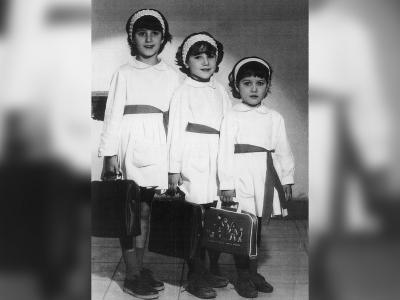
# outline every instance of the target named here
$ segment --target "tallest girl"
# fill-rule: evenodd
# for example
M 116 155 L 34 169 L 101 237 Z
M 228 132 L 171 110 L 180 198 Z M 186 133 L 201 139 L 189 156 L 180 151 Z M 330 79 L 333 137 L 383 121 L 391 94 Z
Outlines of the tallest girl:
M 178 74 L 157 56 L 163 50 L 167 42 L 171 41 L 168 24 L 164 16 L 158 11 L 151 9 L 144 9 L 136 12 L 128 19 L 126 26 L 131 55 L 129 62 L 118 68 L 112 79 L 107 102 L 103 129 L 98 155 L 104 157 L 103 175 L 122 173 L 122 178 L 134 180 L 141 188 L 141 235 L 136 237 L 121 237 L 120 242 L 126 267 L 126 276 L 124 284 L 124 291 L 141 299 L 153 299 L 158 297 L 158 291 L 164 289 L 164 284 L 153 277 L 151 271 L 143 268 L 143 259 L 149 224 L 150 203 L 154 195 L 154 189 L 164 189 L 168 188 L 166 133 L 163 120 L 163 113 L 167 111 L 174 91 L 179 83 Z

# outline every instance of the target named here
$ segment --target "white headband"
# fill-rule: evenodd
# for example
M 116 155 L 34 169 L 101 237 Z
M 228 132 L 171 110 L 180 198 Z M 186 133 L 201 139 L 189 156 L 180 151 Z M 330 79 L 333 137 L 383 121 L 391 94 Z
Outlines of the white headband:
M 165 34 L 165 25 L 162 17 L 161 14 L 154 10 L 150 9 L 139 10 L 136 14 L 135 13 L 131 19 L 129 31 L 129 35 L 131 42 L 133 39 L 132 35 L 133 33 L 133 27 L 136 22 L 137 21 L 141 18 L 145 16 L 151 16 L 156 18 L 160 23 L 162 28 L 163 34 L 164 36 Z
M 215 40 L 209 36 L 204 34 L 196 34 L 187 39 L 183 46 L 182 53 L 182 58 L 184 63 L 185 63 L 187 54 L 192 46 L 196 43 L 202 41 L 208 42 L 209 43 L 214 47 L 216 48 L 216 55 L 218 58 L 218 48 Z
M 250 62 L 257 62 L 265 66 L 268 70 L 268 74 L 270 77 L 271 69 L 270 71 L 270 66 L 263 60 L 259 58 L 255 57 L 251 57 L 244 59 L 237 64 L 234 68 L 234 78 L 235 88 L 237 85 L 236 80 L 238 72 L 243 65 Z

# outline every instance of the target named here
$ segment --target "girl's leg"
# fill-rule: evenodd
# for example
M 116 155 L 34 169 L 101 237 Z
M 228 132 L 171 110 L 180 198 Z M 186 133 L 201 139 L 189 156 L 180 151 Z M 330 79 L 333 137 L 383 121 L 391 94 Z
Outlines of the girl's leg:
M 126 268 L 126 272 L 124 284 L 123 289 L 124 292 L 132 295 L 138 298 L 145 299 L 154 299 L 159 297 L 158 292 L 140 278 L 140 270 L 138 266 L 137 255 L 134 242 L 135 238 L 133 237 L 121 237 L 120 242 L 123 258 Z
M 250 276 L 251 280 L 256 287 L 257 290 L 261 292 L 269 293 L 273 291 L 273 287 L 268 283 L 262 275 L 257 272 L 258 268 L 258 262 L 257 258 L 251 258 L 253 259 L 249 259 L 249 268 Z M 257 247 L 260 248 L 261 242 L 262 222 L 262 218 L 258 216 L 258 220 L 257 241 Z
M 221 273 L 219 267 L 218 261 L 220 256 L 220 252 L 214 250 L 208 249 L 208 253 L 210 262 L 210 272 L 215 275 L 221 276 Z
M 138 264 L 139 270 L 141 270 L 143 266 L 144 250 L 146 243 L 149 230 L 149 226 L 150 208 L 149 204 L 145 202 L 141 202 L 141 233 L 140 235 L 136 237 L 136 249 Z M 145 194 L 146 193 L 142 193 L 142 195 Z
M 258 293 L 256 288 L 251 280 L 250 276 L 249 267 L 249 259 L 247 256 L 239 255 L 234 255 L 234 259 L 237 271 L 237 275 L 238 275 L 237 279 L 234 283 L 235 289 L 240 296 L 247 298 L 254 298 L 258 296 Z
M 257 234 L 257 247 L 260 248 L 261 242 L 261 238 L 262 222 L 262 217 L 257 217 L 258 221 Z
M 207 249 L 209 259 L 210 267 L 209 269 L 211 273 L 215 275 L 220 276 L 220 273 L 218 263 L 220 252 L 215 250 Z M 206 257 L 206 250 L 205 248 L 201 248 L 200 251 L 200 258 L 202 261 L 203 265 L 205 265 Z M 206 270 L 204 267 L 204 271 Z
M 210 271 L 209 271 L 205 268 L 204 267 L 203 278 L 210 286 L 210 287 L 217 288 L 225 287 L 228 285 L 229 281 L 228 279 L 224 277 L 219 275 L 218 260 L 221 252 L 217 251 L 208 249 L 207 251 L 209 255 L 210 265 Z M 211 207 L 216 207 L 217 203 L 217 201 L 213 202 L 205 205 L 205 209 L 209 209 Z M 202 258 L 203 265 L 205 265 L 205 248 L 202 248 L 202 254 L 201 258 Z
M 143 268 L 143 264 L 145 248 L 149 232 L 150 210 L 150 204 L 154 196 L 154 190 L 146 189 L 142 188 L 141 195 L 142 199 L 141 208 L 141 234 L 136 237 L 136 250 L 137 264 L 140 274 L 141 279 L 146 283 L 156 290 L 159 291 L 164 289 L 164 283 L 154 278 L 152 271 L 146 268 Z
M 243 273 L 249 272 L 249 260 L 247 256 L 239 255 L 234 255 L 234 259 L 236 268 L 238 273 L 238 275 L 241 275 Z
M 146 243 L 148 232 L 149 224 L 150 208 L 148 202 L 154 195 L 153 191 L 142 188 L 141 191 L 142 202 L 141 205 L 141 234 L 135 238 L 130 237 L 126 237 L 120 238 L 120 242 L 127 271 L 127 276 L 131 277 L 139 274 L 142 269 L 143 265 L 144 249 Z
M 258 266 L 258 262 L 257 258 L 251 258 L 253 259 L 249 259 L 249 270 L 250 274 L 257 274 Z
M 120 240 L 120 244 L 121 246 L 123 259 L 126 267 L 126 272 L 125 276 L 127 280 L 132 280 L 136 277 L 135 276 L 139 275 L 139 271 L 136 254 L 135 247 L 135 238 L 133 237 L 121 237 Z
M 209 271 L 205 268 L 204 267 L 203 278 L 207 283 L 208 283 L 210 287 L 217 288 L 225 287 L 228 285 L 229 281 L 228 279 L 222 276 L 215 274 L 215 272 Z M 210 266 L 215 268 L 214 269 L 215 271 L 217 267 L 218 269 L 218 264 L 217 264 L 220 253 L 221 252 L 210 250 L 208 250 L 210 262 Z M 203 267 L 205 263 L 205 258 L 202 261 Z M 219 273 L 219 270 L 216 271 Z
M 195 253 L 193 258 L 186 260 L 189 269 L 188 276 L 188 284 L 186 288 L 186 291 L 199 298 L 205 299 L 216 298 L 216 291 L 204 280 L 203 276 L 205 268 L 204 267 L 204 260 L 201 259 L 202 249 L 198 247 Z
M 187 275 L 189 281 L 192 277 L 197 277 L 204 273 L 204 266 L 203 261 L 201 258 L 197 257 L 193 257 L 193 258 L 186 260 L 188 267 L 188 273 Z
M 257 272 L 258 268 L 258 262 L 257 258 L 253 258 L 249 260 L 249 265 L 250 279 L 253 283 L 258 291 L 266 293 L 270 293 L 273 291 L 273 287 L 268 283 L 262 275 Z

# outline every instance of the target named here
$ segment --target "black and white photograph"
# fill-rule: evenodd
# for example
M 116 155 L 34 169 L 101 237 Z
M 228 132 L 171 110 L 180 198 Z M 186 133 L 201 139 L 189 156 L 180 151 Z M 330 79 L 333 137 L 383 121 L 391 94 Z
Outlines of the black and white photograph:
M 308 299 L 308 1 L 110 1 L 97 0 L 92 2 L 92 253 L 92 299 L 234 299 L 251 298 L 274 299 Z
M 133 0 L 0 0 L 0 298 L 10 300 L 101 300 L 162 299 L 183 300 L 208 299 L 351 300 L 400 299 L 400 234 L 400 171 L 399 104 L 400 2 L 395 0 Z

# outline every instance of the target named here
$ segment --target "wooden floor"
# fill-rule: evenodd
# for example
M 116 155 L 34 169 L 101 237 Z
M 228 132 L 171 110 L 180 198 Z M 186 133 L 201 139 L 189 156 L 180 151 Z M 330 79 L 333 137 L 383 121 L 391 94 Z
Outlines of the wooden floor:
M 302 300 L 308 300 L 308 220 L 271 220 L 270 225 L 263 225 L 262 245 L 259 254 L 259 271 L 274 287 L 274 292 L 270 294 L 259 293 L 259 299 Z M 122 292 L 122 287 L 124 276 L 124 266 L 118 241 L 114 239 L 92 238 L 92 300 L 132 299 L 133 297 Z M 185 291 L 186 277 L 187 268 L 182 260 L 147 252 L 145 256 L 145 265 L 153 271 L 157 278 L 164 281 L 166 286 L 165 290 L 160 293 L 159 299 L 177 299 L 181 300 L 190 299 L 198 299 Z M 232 280 L 236 277 L 236 273 L 231 255 L 222 254 L 220 260 L 222 273 Z M 216 289 L 218 295 L 216 299 L 245 299 L 238 295 L 230 283 L 226 288 Z

